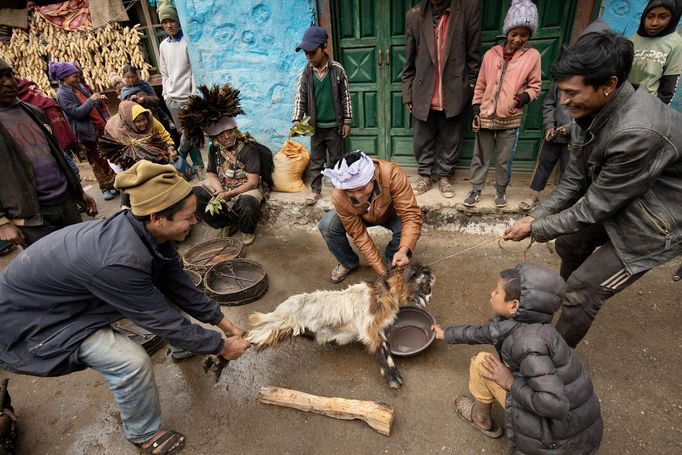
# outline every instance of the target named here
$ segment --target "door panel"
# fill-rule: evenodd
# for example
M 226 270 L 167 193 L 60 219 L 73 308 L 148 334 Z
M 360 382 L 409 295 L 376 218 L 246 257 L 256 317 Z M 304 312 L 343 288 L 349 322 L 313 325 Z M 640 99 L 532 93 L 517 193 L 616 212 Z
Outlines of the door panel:
M 346 142 L 346 150 L 361 149 L 372 155 L 382 156 L 384 152 L 382 127 L 384 123 L 382 106 L 379 92 L 381 85 L 378 62 L 378 35 L 381 25 L 376 22 L 376 3 L 372 0 L 341 0 L 332 4 L 335 21 L 334 33 L 336 40 L 337 58 L 347 72 L 351 101 L 353 110 L 352 135 Z

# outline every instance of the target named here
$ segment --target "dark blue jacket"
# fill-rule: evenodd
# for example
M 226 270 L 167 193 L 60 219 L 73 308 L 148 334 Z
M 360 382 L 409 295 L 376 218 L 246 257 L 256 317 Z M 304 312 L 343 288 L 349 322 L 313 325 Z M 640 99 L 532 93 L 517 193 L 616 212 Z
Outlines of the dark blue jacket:
M 97 142 L 97 133 L 90 116 L 91 111 L 97 107 L 98 103 L 88 98 L 85 103 L 81 103 L 75 95 L 71 87 L 61 84 L 57 91 L 56 97 L 57 103 L 63 108 L 67 121 L 74 132 L 79 142 Z M 104 121 L 108 120 L 105 116 Z
M 192 323 L 178 312 L 170 302 L 201 322 L 216 325 L 223 317 L 219 304 L 204 295 L 183 270 L 174 244 L 170 242 L 157 246 L 145 227 L 127 211 L 121 211 L 107 220 L 87 222 L 66 227 L 43 238 L 17 256 L 0 278 L 0 367 L 14 372 L 42 376 L 57 376 L 87 368 L 77 358 L 78 349 L 82 341 L 98 329 L 124 317 L 175 345 L 196 353 L 209 354 L 217 353 L 223 345 L 221 334 Z
M 528 263 L 517 265 L 521 287 L 520 308 L 510 320 L 496 316 L 485 326 L 453 326 L 446 329 L 445 338 L 449 344 L 494 344 L 501 359 L 513 373 L 514 381 L 510 391 L 506 395 L 505 411 L 506 429 L 511 454 L 584 455 L 596 452 L 602 439 L 603 425 L 598 398 L 594 392 L 593 385 L 580 360 L 551 324 L 554 313 L 561 307 L 564 283 L 558 274 L 543 267 Z

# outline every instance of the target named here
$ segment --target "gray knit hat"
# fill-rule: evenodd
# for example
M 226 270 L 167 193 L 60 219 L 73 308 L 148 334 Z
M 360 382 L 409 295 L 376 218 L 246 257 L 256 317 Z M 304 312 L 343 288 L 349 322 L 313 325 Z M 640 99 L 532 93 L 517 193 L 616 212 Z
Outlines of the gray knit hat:
M 517 27 L 524 27 L 529 29 L 531 36 L 535 34 L 538 23 L 538 13 L 537 6 L 530 0 L 512 0 L 512 4 L 509 9 L 505 18 L 503 28 L 504 35 L 506 35 L 513 29 Z

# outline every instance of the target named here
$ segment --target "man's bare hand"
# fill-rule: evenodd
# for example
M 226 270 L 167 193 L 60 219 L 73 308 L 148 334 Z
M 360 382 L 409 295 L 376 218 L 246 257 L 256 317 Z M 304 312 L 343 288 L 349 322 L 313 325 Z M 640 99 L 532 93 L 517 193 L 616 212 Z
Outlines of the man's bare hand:
M 406 106 L 409 112 L 412 113 L 413 111 L 413 103 L 409 102 L 405 104 L 407 105 Z
M 408 255 L 407 248 L 403 247 L 398 250 L 394 255 L 392 261 L 392 267 L 404 267 L 410 264 L 410 260 Z
M 530 236 L 531 234 L 531 224 L 536 218 L 529 216 L 527 216 L 516 221 L 511 227 L 506 229 L 504 236 L 504 240 L 520 241 Z
M 26 248 L 26 242 L 25 237 L 18 227 L 10 223 L 0 226 L 0 239 Z
M 223 347 L 219 353 L 221 355 L 226 359 L 231 360 L 235 360 L 241 357 L 244 353 L 250 346 L 250 343 L 242 338 L 237 336 L 233 336 L 228 338 L 224 341 Z
M 87 215 L 93 217 L 98 214 L 98 209 L 95 200 L 90 196 L 86 193 L 84 191 L 82 196 L 85 206 L 84 208 Z
M 346 138 L 350 136 L 351 130 L 351 126 L 349 125 L 343 125 L 342 130 L 342 134 L 343 138 Z

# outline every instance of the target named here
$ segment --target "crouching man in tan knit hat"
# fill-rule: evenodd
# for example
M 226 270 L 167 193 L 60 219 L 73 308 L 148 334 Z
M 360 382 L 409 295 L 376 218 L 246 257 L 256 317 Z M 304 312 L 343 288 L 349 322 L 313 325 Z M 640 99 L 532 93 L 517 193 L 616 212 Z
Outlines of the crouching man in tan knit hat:
M 123 433 L 128 440 L 150 453 L 177 453 L 185 446 L 184 437 L 177 432 L 161 430 L 161 408 L 151 360 L 143 348 L 112 328 L 111 323 L 126 317 L 134 323 L 185 350 L 200 354 L 220 354 L 228 359 L 238 359 L 250 345 L 242 339 L 243 331 L 224 317 L 218 304 L 199 291 L 182 268 L 174 242 L 184 240 L 195 223 L 196 199 L 189 184 L 177 174 L 172 166 L 140 161 L 128 170 L 117 175 L 115 187 L 130 195 L 131 210 L 124 210 L 105 220 L 82 223 L 64 228 L 41 239 L 21 253 L 0 276 L 0 312 L 3 316 L 3 328 L 0 332 L 0 367 L 16 373 L 38 376 L 58 376 L 89 368 L 96 370 L 108 382 L 121 415 Z M 201 322 L 218 326 L 228 337 L 191 322 L 180 313 L 178 308 Z

